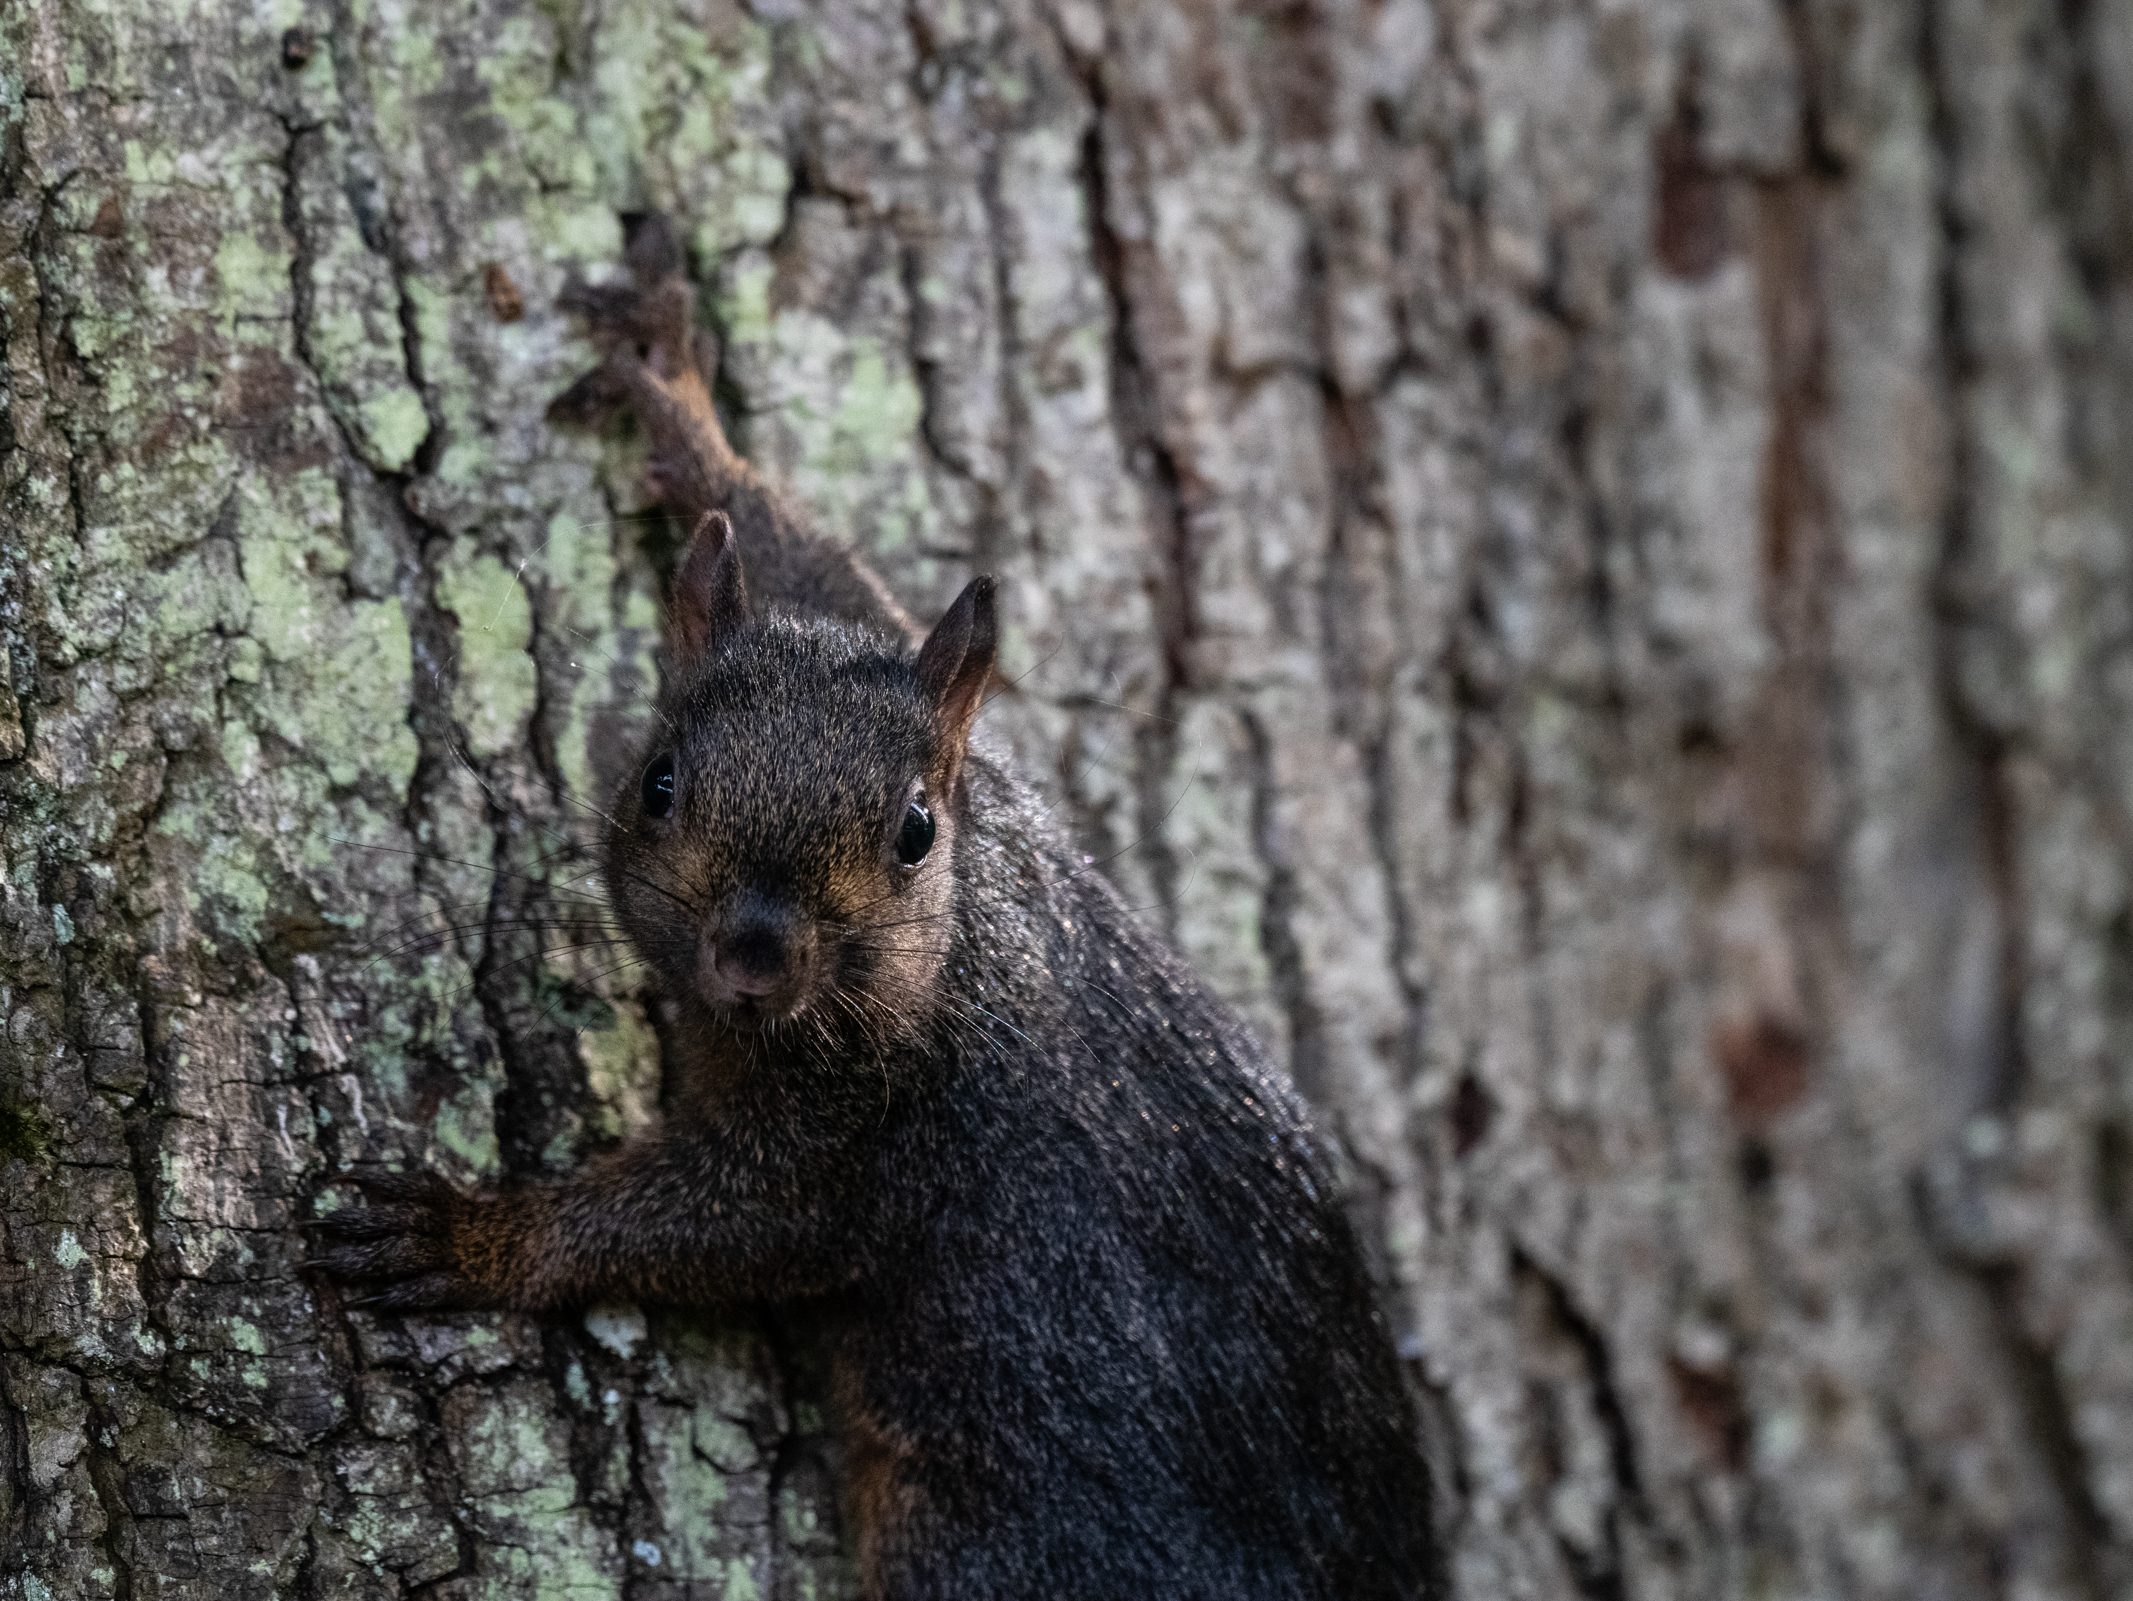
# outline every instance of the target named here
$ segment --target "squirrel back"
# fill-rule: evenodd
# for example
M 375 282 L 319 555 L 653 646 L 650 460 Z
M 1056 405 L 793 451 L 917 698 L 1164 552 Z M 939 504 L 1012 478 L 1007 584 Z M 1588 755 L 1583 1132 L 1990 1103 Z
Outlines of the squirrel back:
M 945 976 L 954 1064 L 933 1111 L 957 1145 L 986 1159 L 958 1165 L 919 1248 L 926 1272 L 883 1272 L 872 1295 L 889 1315 L 856 1319 L 864 1371 L 885 1414 L 966 1418 L 910 1475 L 937 1505 L 984 1481 L 983 1518 L 1026 1507 L 1014 1540 L 975 1540 L 996 1579 L 943 1594 L 1423 1597 L 1429 1590 L 1428 1487 L 1397 1365 L 1305 1110 L 1255 1039 L 1055 836 L 1028 791 L 989 762 L 970 762 L 971 851 L 957 860 L 965 888 L 960 947 Z M 942 1329 L 964 1334 L 941 1386 Z M 983 1331 L 970 1324 L 970 1288 L 982 1286 Z M 1012 1419 L 1014 1450 L 991 1434 Z

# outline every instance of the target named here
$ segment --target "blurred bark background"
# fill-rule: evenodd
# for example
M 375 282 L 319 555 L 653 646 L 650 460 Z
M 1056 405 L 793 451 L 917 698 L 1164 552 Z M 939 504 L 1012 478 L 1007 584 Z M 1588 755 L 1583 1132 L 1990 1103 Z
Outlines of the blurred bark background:
M 931 613 L 977 568 L 1001 575 L 1019 692 L 987 715 L 1121 886 L 1270 1036 L 1352 1154 L 1353 1198 L 1420 1393 L 1462 1598 L 2066 1598 L 2133 1596 L 2133 13 L 2124 0 L 801 0 L 0 0 L 0 1009 L 0 1597 L 833 1597 L 851 1590 L 804 1325 L 607 1307 L 579 1319 L 371 1317 L 304 1272 L 298 1221 L 351 1163 L 427 1163 L 460 1180 L 565 1167 L 657 1106 L 659 1009 L 585 907 L 595 818 L 642 717 L 673 530 L 643 512 L 634 440 L 557 434 L 541 412 L 591 354 L 553 302 L 569 275 L 617 271 L 622 213 L 658 206 L 681 220 L 735 438 Z

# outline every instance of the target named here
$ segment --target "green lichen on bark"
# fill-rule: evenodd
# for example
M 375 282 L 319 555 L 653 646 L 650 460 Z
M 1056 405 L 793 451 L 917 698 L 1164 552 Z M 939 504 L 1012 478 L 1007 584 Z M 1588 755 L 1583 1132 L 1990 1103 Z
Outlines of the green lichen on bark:
M 307 1277 L 297 1224 L 351 1166 L 429 1164 L 467 1180 L 518 1162 L 561 1164 L 649 1116 L 659 1067 L 644 1009 L 611 961 L 525 944 L 517 924 L 572 921 L 592 835 L 586 806 L 633 744 L 653 684 L 657 579 L 628 506 L 627 447 L 554 435 L 540 413 L 588 356 L 551 305 L 569 273 L 611 271 L 624 209 L 658 202 L 688 216 L 707 251 L 774 234 L 785 190 L 761 27 L 643 4 L 581 15 L 284 4 L 261 12 L 0 8 L 0 286 L 9 712 L 23 695 L 28 736 L 5 770 L 6 1306 L 0 1353 L 30 1478 L 8 1481 L 6 1594 L 394 1595 L 443 1580 L 460 1596 L 620 1596 L 637 1528 L 690 1530 L 663 1576 L 699 1577 L 693 1550 L 741 1586 L 837 1591 L 838 1554 L 721 1521 L 727 1500 L 776 1501 L 789 1421 L 747 1457 L 651 1488 L 636 1459 L 641 1407 L 688 1421 L 704 1385 L 761 1406 L 781 1383 L 760 1336 L 738 1331 L 677 1378 L 659 1340 L 620 1356 L 565 1321 L 375 1320 Z M 494 267 L 531 313 L 501 321 L 483 289 Z

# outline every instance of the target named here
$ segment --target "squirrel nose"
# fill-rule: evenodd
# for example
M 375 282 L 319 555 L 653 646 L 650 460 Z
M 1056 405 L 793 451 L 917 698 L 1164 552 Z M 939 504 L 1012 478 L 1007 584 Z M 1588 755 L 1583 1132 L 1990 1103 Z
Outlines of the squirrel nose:
M 711 994 L 754 999 L 776 996 L 793 989 L 811 943 L 809 925 L 797 908 L 768 897 L 749 893 L 715 927 L 708 930 L 700 949 L 700 970 Z
M 789 965 L 789 952 L 786 940 L 774 929 L 755 927 L 716 943 L 714 964 L 719 977 L 736 992 L 753 997 L 767 995 L 782 986 L 786 979 Z

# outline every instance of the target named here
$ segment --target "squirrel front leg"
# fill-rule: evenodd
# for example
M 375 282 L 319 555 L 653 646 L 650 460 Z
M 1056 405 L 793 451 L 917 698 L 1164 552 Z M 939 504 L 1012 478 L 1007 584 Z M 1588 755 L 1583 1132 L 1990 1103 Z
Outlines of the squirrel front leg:
M 328 1247 L 314 1262 L 338 1280 L 378 1287 L 364 1303 L 389 1311 L 468 1309 L 550 1310 L 606 1302 L 696 1303 L 743 1298 L 779 1298 L 832 1288 L 856 1271 L 856 1240 L 828 1187 L 774 1184 L 760 1168 L 731 1158 L 711 1136 L 658 1131 L 607 1153 L 564 1180 L 467 1195 L 430 1173 L 365 1180 L 366 1204 L 331 1214 L 313 1224 Z

